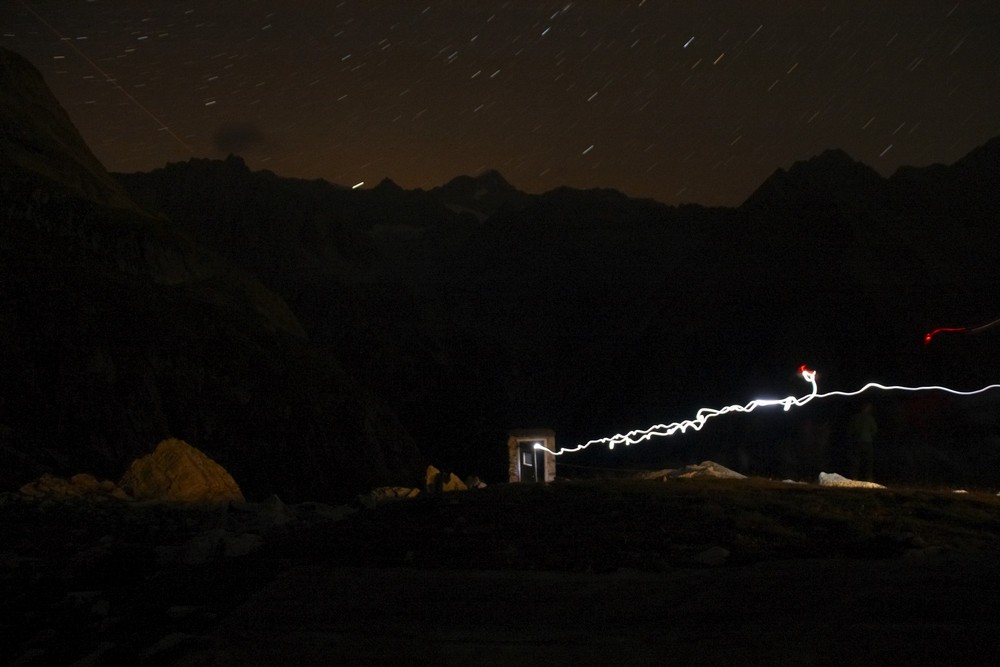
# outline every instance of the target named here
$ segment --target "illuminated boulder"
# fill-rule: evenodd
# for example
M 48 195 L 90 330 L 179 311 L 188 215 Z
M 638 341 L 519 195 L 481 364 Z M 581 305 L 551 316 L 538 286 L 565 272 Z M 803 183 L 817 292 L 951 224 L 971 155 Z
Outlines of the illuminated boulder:
M 679 469 L 664 469 L 656 471 L 638 473 L 635 477 L 639 479 L 665 481 L 671 479 L 710 478 L 723 479 L 747 479 L 744 475 L 712 461 L 705 461 L 700 464 L 692 464 Z
M 431 465 L 427 469 L 425 481 L 425 487 L 428 491 L 435 492 L 442 492 L 465 491 L 469 489 L 464 482 L 453 473 L 443 472 Z
M 745 479 L 746 476 L 723 466 L 713 461 L 705 461 L 700 464 L 692 464 L 680 469 L 674 470 L 669 473 L 669 477 L 675 479 L 708 478 L 725 479 Z
M 244 502 L 244 497 L 237 483 L 225 469 L 202 452 L 183 441 L 175 439 L 161 441 L 153 453 L 134 460 L 118 485 L 136 500 L 154 500 L 170 502 L 203 503 L 226 503 L 231 501 Z
M 818 484 L 821 486 L 864 488 L 885 489 L 886 487 L 880 484 L 869 481 L 849 479 L 837 473 L 832 473 L 820 472 L 818 480 Z

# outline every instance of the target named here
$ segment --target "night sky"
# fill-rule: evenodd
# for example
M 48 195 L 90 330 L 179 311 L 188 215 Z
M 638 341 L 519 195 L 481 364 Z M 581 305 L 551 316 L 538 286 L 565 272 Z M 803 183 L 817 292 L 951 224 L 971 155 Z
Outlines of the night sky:
M 428 188 L 494 167 L 519 189 L 538 193 L 558 186 L 607 187 L 669 203 L 738 205 L 775 169 L 837 147 L 889 176 L 898 166 L 952 162 L 1000 132 L 1000 3 L 995 0 L 746 0 L 584 0 L 570 1 L 428 0 L 202 0 L 185 3 L 174 0 L 3 0 L 0 4 L 0 45 L 28 57 L 42 73 L 99 159 L 112 171 L 145 171 L 190 158 L 241 154 L 253 169 L 269 169 L 281 175 L 373 186 L 386 176 L 407 188 Z

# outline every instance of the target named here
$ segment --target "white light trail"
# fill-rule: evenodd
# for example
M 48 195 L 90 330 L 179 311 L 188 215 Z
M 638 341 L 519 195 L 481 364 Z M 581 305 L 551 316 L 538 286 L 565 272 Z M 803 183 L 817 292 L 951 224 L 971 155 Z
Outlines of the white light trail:
M 610 451 L 617 445 L 629 446 L 660 437 L 666 437 L 692 429 L 698 431 L 712 418 L 733 412 L 749 413 L 760 407 L 766 407 L 779 405 L 786 411 L 806 404 L 813 400 L 837 396 L 844 397 L 856 396 L 873 389 L 888 391 L 939 391 L 961 396 L 969 396 L 993 390 L 1000 389 L 1000 384 L 992 384 L 972 391 L 963 391 L 935 385 L 914 387 L 888 385 L 872 382 L 854 391 L 835 391 L 819 393 L 816 378 L 816 372 L 803 366 L 798 370 L 801 377 L 810 384 L 811 390 L 808 394 L 798 397 L 792 396 L 774 399 L 757 399 L 745 404 L 736 404 L 719 408 L 699 408 L 694 418 L 668 424 L 658 424 L 643 430 L 634 430 L 627 433 L 591 440 L 578 446 L 553 450 L 539 444 L 534 445 L 536 449 L 542 449 L 556 456 L 582 451 L 593 445 L 606 445 Z

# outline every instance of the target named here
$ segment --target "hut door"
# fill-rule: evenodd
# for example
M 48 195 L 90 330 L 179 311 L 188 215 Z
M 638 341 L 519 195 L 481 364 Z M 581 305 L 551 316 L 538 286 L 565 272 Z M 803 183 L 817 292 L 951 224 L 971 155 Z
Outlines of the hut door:
M 540 450 L 536 450 L 534 441 L 533 442 L 519 443 L 519 456 L 520 482 L 536 482 L 544 480 L 544 469 L 543 471 L 544 460 Z

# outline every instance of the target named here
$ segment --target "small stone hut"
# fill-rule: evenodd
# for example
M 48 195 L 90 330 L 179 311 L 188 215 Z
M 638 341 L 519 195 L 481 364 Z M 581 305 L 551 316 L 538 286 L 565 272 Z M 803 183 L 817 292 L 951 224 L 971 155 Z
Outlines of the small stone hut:
M 547 429 L 518 429 L 510 432 L 508 439 L 509 463 L 509 482 L 538 482 L 547 483 L 555 480 L 556 458 L 554 454 L 537 446 L 538 445 L 552 451 L 556 450 L 554 431 Z

